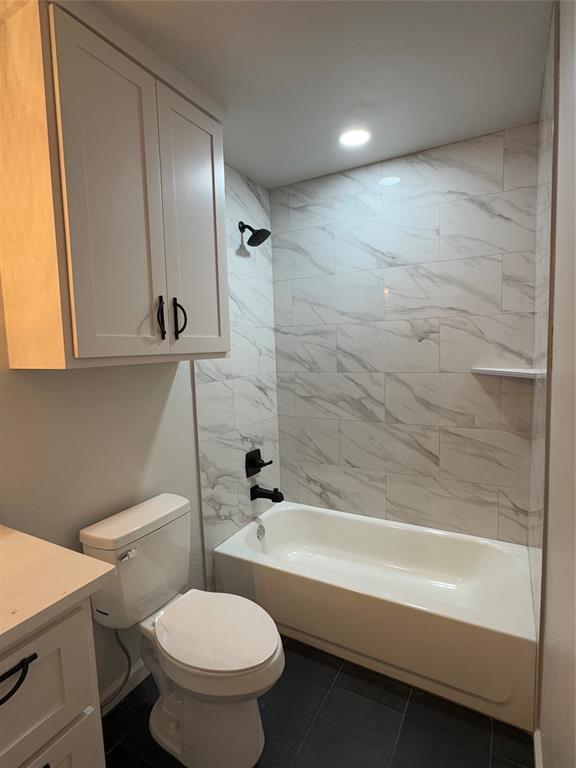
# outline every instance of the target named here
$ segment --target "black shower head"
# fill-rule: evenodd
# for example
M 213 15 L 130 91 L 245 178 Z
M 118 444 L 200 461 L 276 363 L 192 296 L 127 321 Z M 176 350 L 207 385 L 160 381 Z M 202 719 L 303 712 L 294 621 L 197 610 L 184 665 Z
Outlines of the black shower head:
M 259 229 L 257 230 L 241 221 L 240 221 L 238 226 L 241 233 L 244 233 L 246 229 L 252 233 L 246 243 L 250 246 L 255 247 L 259 246 L 267 240 L 270 236 L 271 232 L 266 229 Z

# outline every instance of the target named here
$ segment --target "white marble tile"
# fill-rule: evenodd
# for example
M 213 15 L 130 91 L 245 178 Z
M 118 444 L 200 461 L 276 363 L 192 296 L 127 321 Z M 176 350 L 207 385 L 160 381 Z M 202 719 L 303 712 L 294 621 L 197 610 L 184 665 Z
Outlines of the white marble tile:
M 276 357 L 275 332 L 273 327 L 262 327 L 260 328 L 238 329 L 242 331 L 250 332 L 257 355 L 257 366 L 256 371 L 260 373 L 276 373 Z
M 356 514 L 376 517 L 384 519 L 386 515 L 386 473 L 375 470 L 361 470 L 311 463 L 299 464 L 299 502 L 306 504 Z
M 439 461 L 439 441 L 438 428 L 352 421 L 340 421 L 340 442 L 341 464 L 364 469 L 374 469 L 391 472 L 434 475 L 438 473 Z
M 214 587 L 213 570 L 213 558 L 212 554 L 215 548 L 232 536 L 242 527 L 242 523 L 237 523 L 235 520 L 228 518 L 221 519 L 208 515 L 206 510 L 204 510 L 204 544 L 206 552 L 206 567 L 208 587 L 210 589 Z
M 546 378 L 534 380 L 533 389 L 533 401 L 532 424 L 532 432 L 534 437 L 539 436 L 544 436 L 546 432 L 547 422 L 546 408 L 547 384 Z
M 533 438 L 531 446 L 531 456 L 529 502 L 528 537 L 528 544 L 531 550 L 542 548 L 543 544 L 544 528 L 545 484 L 545 461 L 546 441 L 544 435 L 538 435 Z
M 310 277 L 334 273 L 334 233 L 331 227 L 315 227 L 314 228 L 273 235 L 272 241 L 274 268 L 274 280 L 280 280 Z
M 544 369 L 547 367 L 548 349 L 548 308 L 546 307 L 536 312 L 534 318 L 534 367 Z
M 533 186 L 486 196 L 476 197 L 445 204 L 440 206 L 440 259 L 451 259 L 533 250 L 536 244 L 535 229 L 536 191 Z
M 200 385 L 211 381 L 221 381 L 238 377 L 254 375 L 258 361 L 257 350 L 250 335 L 245 332 L 253 329 L 232 328 L 230 334 L 230 355 L 225 358 L 218 358 L 194 361 L 194 366 L 196 374 L 196 384 Z
M 274 234 L 288 231 L 290 227 L 289 218 L 289 187 L 275 189 L 270 191 L 271 230 Z
M 533 392 L 536 382 L 532 380 L 513 377 L 501 377 L 501 390 L 502 394 L 528 394 Z
M 274 301 L 274 317 L 276 326 L 291 326 L 293 322 L 292 297 L 292 287 L 290 281 L 278 281 L 274 283 L 273 291 Z
M 329 418 L 350 419 L 366 421 L 384 421 L 386 416 L 384 397 L 384 374 L 378 373 L 297 373 L 294 378 L 295 403 L 297 416 L 313 418 Z
M 279 436 L 278 423 L 276 413 L 268 418 L 238 428 L 237 431 L 239 438 L 241 450 L 244 453 L 255 448 L 261 448 L 265 460 L 267 451 L 276 452 L 278 444 Z M 240 471 L 240 479 L 245 481 L 245 468 L 243 459 Z M 266 468 L 261 471 L 260 476 L 265 476 L 267 472 L 274 473 L 277 471 L 271 468 Z
M 386 372 L 437 371 L 439 366 L 439 321 L 435 318 L 421 320 L 406 320 L 386 321 L 369 324 L 342 324 L 338 326 L 338 371 L 379 371 Z
M 336 326 L 324 325 L 306 326 L 277 326 L 276 331 L 277 359 L 277 368 L 278 372 L 337 371 L 337 335 Z
M 298 466 L 297 462 L 287 458 L 283 448 L 288 438 L 281 434 L 280 437 L 281 463 L 281 469 L 280 488 L 284 496 L 285 500 L 298 502 L 299 496 L 298 471 Z
M 502 270 L 501 258 L 497 256 L 491 257 L 480 257 L 415 266 L 387 268 L 382 271 L 384 286 L 386 320 L 401 319 L 430 318 L 466 314 L 493 314 L 501 312 Z
M 235 427 L 240 428 L 268 418 L 277 414 L 276 374 L 264 374 L 256 376 L 232 380 L 234 403 Z
M 386 397 L 387 421 L 429 426 L 498 427 L 500 422 L 500 381 L 491 377 L 476 377 L 469 373 L 395 373 L 386 375 Z
M 277 380 L 278 416 L 296 416 L 296 407 L 294 383 L 294 374 L 290 373 L 278 373 Z
M 501 411 L 500 424 L 501 428 L 516 432 L 532 432 L 534 381 L 510 378 L 501 378 Z
M 551 201 L 551 188 L 549 184 L 544 188 L 538 186 L 538 199 L 536 245 L 534 268 L 534 311 L 546 311 L 548 305 L 549 295 L 550 267 L 551 227 L 552 222 Z
M 215 381 L 196 385 L 196 402 L 198 437 L 200 441 L 208 439 L 216 435 L 230 432 L 235 429 L 234 412 L 234 400 L 232 384 L 226 381 Z
M 231 327 L 261 326 L 274 327 L 274 292 L 273 284 L 266 280 L 235 274 L 229 274 L 230 318 Z
M 199 453 L 200 475 L 204 516 L 234 518 L 238 513 L 238 481 L 240 477 L 240 471 L 244 460 L 239 443 L 239 437 L 237 432 L 230 432 L 199 443 Z
M 528 523 L 529 519 L 528 492 L 526 489 L 509 488 L 501 488 L 499 494 L 499 515 L 498 538 L 501 540 L 523 545 L 528 545 Z
M 257 477 L 265 485 L 278 486 L 280 474 L 278 424 L 275 416 L 200 443 L 199 448 L 201 483 L 205 516 L 231 519 L 239 522 L 251 519 L 252 511 L 249 498 L 249 490 L 252 480 L 245 477 L 245 453 L 255 448 L 261 448 L 263 457 L 267 460 L 272 459 L 274 464 L 264 469 Z
M 536 122 L 504 131 L 504 189 L 508 190 L 520 187 L 534 186 L 537 182 L 538 148 L 538 123 Z
M 290 185 L 289 199 L 290 205 L 290 230 L 300 229 L 373 215 L 382 212 L 382 187 L 379 183 L 381 178 L 380 163 L 346 171 Z
M 502 189 L 503 166 L 503 135 L 493 134 L 440 147 L 396 159 L 385 161 L 382 165 L 382 177 L 386 178 L 395 177 L 400 179 L 400 183 L 383 187 L 384 210 L 397 210 L 461 199 L 469 195 L 478 195 L 492 193 Z
M 464 316 L 448 317 L 440 319 L 440 370 L 445 371 L 470 371 L 472 367 L 532 367 L 534 329 L 533 315 L 526 314 L 504 313 L 491 316 Z
M 502 262 L 502 311 L 531 313 L 535 311 L 535 255 L 533 251 L 528 251 L 503 255 Z
M 282 458 L 292 463 L 299 462 L 317 462 L 327 464 L 338 464 L 339 460 L 338 433 L 338 421 L 334 419 L 311 419 L 281 416 L 279 420 L 280 441 Z
M 506 486 L 526 488 L 528 486 L 530 441 L 527 436 L 504 430 L 494 429 L 440 428 L 440 461 L 441 477 L 445 479 L 454 479 L 498 486 Z
M 227 164 L 225 168 L 226 196 L 226 217 L 237 223 L 241 220 L 256 228 L 270 228 L 270 199 L 269 192 L 262 186 L 252 181 Z
M 359 220 L 336 226 L 334 230 L 335 240 L 335 272 L 349 272 L 357 270 L 367 270 L 407 264 L 417 264 L 437 260 L 439 256 L 439 206 L 429 206 L 405 211 L 400 211 L 366 219 Z
M 317 323 L 332 324 L 344 322 L 370 322 L 384 319 L 384 301 L 381 271 L 368 271 L 349 274 L 343 274 L 297 280 L 292 281 L 292 304 L 294 325 L 311 325 Z
M 397 474 L 387 474 L 387 518 L 392 520 L 473 535 L 496 539 L 498 535 L 498 490 L 483 485 L 443 480 L 427 477 L 414 477 Z
M 212 381 L 218 381 L 240 377 L 252 376 L 259 373 L 272 373 L 276 371 L 274 328 L 239 327 L 231 329 L 231 349 L 230 356 L 225 358 L 218 358 L 195 361 L 196 381 L 198 385 Z

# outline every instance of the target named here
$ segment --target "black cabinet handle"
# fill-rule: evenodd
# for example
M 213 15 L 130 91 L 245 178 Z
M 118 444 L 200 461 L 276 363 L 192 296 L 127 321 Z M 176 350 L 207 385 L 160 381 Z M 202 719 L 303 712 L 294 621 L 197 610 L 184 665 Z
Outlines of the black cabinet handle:
M 20 676 L 10 691 L 2 697 L 0 699 L 0 706 L 2 705 L 12 698 L 22 685 L 26 679 L 29 669 L 30 664 L 38 658 L 38 654 L 34 653 L 33 654 L 23 659 L 12 668 L 0 675 L 0 684 L 4 682 L 14 675 L 20 672 Z
M 164 299 L 162 295 L 160 295 L 158 300 L 157 319 L 158 325 L 160 329 L 161 333 L 161 339 L 164 340 L 166 339 L 166 332 L 164 312 Z
M 178 340 L 180 335 L 184 331 L 187 326 L 188 319 L 187 314 L 183 306 L 179 304 L 175 296 L 173 299 L 174 327 L 174 331 L 175 339 Z M 181 327 L 179 327 L 179 309 L 182 313 L 184 318 L 183 323 Z

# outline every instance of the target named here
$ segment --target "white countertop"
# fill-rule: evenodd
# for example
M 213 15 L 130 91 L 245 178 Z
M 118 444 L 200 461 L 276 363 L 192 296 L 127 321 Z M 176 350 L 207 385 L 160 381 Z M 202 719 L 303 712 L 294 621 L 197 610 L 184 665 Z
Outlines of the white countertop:
M 0 525 L 0 652 L 91 595 L 112 577 L 115 569 L 112 565 L 18 531 Z

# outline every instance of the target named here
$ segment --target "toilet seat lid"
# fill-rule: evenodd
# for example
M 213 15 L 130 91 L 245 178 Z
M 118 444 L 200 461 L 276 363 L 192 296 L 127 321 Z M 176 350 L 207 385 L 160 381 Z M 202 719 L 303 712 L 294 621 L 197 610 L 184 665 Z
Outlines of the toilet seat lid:
M 276 652 L 279 640 L 278 630 L 272 618 L 257 604 L 245 598 L 229 594 L 191 590 L 170 604 L 155 622 L 156 638 L 163 651 L 180 663 L 200 670 L 214 672 L 237 672 L 246 671 L 262 665 Z

